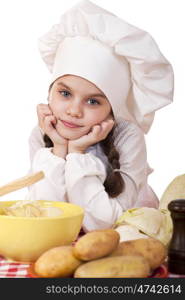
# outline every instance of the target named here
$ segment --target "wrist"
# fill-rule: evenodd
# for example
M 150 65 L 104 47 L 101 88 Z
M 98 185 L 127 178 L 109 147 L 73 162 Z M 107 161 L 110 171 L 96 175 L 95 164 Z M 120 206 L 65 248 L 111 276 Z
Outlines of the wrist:
M 61 145 L 54 145 L 54 147 L 52 149 L 52 153 L 57 156 L 65 159 L 67 154 L 67 146 Z
M 69 145 L 68 150 L 68 154 L 71 153 L 77 153 L 84 154 L 85 152 L 85 150 L 76 148 L 74 147 L 70 147 Z

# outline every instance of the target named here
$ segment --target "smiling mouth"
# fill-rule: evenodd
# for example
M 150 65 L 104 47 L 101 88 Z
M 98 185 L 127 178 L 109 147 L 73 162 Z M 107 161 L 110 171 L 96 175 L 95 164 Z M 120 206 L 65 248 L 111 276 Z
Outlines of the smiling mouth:
M 78 128 L 83 127 L 72 123 L 70 123 L 62 120 L 58 120 L 61 122 L 62 122 L 62 123 L 65 127 L 72 128 Z

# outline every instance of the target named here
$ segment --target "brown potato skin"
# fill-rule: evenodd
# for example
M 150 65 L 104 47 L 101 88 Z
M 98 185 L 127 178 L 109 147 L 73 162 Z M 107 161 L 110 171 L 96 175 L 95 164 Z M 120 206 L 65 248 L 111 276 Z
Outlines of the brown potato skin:
M 80 260 L 86 261 L 93 260 L 99 258 L 100 258 L 109 254 L 117 247 L 120 239 L 120 236 L 118 232 L 113 229 L 107 229 L 105 230 L 98 230 L 92 231 L 86 234 L 77 241 L 74 247 L 73 252 L 74 256 Z
M 74 274 L 75 279 L 76 278 L 143 278 L 149 276 L 150 272 L 150 267 L 148 262 L 144 257 L 140 256 L 134 256 L 129 255 L 127 256 L 107 257 L 92 261 L 85 263 L 77 268 Z
M 165 246 L 159 240 L 152 238 L 142 238 L 140 239 L 126 241 L 119 243 L 118 247 L 111 253 L 111 256 L 130 255 L 141 255 L 147 259 L 152 270 L 160 266 L 164 261 L 167 255 L 167 250 Z
M 52 278 L 55 277 L 68 277 L 72 275 L 77 268 L 82 262 L 75 258 L 73 254 L 73 247 L 71 246 L 61 246 L 50 249 L 42 254 L 37 260 L 34 265 L 34 270 L 36 274 L 42 277 Z

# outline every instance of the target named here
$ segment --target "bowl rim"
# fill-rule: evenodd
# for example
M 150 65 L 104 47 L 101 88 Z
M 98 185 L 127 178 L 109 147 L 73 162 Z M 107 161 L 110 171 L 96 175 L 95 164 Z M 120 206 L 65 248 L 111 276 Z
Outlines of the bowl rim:
M 4 219 L 4 218 L 8 219 L 27 220 L 35 220 L 39 221 L 43 220 L 50 220 L 55 219 L 53 220 L 62 219 L 70 219 L 74 217 L 80 216 L 80 215 L 84 217 L 85 209 L 80 206 L 72 203 L 61 201 L 42 200 L 41 200 L 37 200 L 41 202 L 46 202 L 46 204 L 48 203 L 52 204 L 52 202 L 54 203 L 58 203 L 72 206 L 78 208 L 78 212 L 77 212 L 70 216 L 65 216 L 61 214 L 60 216 L 50 217 L 27 217 L 13 216 L 0 214 L 0 218 Z M 1 203 L 12 203 L 12 204 L 22 200 L 8 200 L 6 201 L 0 201 L 0 209 L 1 207 Z

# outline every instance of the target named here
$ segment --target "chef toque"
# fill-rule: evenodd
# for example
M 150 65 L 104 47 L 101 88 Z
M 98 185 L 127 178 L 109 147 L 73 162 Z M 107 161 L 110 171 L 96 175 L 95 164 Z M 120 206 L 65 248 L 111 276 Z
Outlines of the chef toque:
M 52 74 L 51 83 L 60 77 L 68 74 L 79 76 L 95 84 L 105 95 L 111 104 L 115 120 L 127 120 L 135 123 L 142 129 L 144 133 L 147 133 L 151 126 L 154 118 L 155 111 L 171 103 L 173 98 L 173 70 L 170 64 L 162 54 L 152 37 L 146 32 L 131 25 L 109 12 L 87 0 L 83 0 L 71 9 L 62 15 L 61 19 L 59 24 L 53 26 L 49 32 L 39 39 L 39 50 L 44 61 Z

